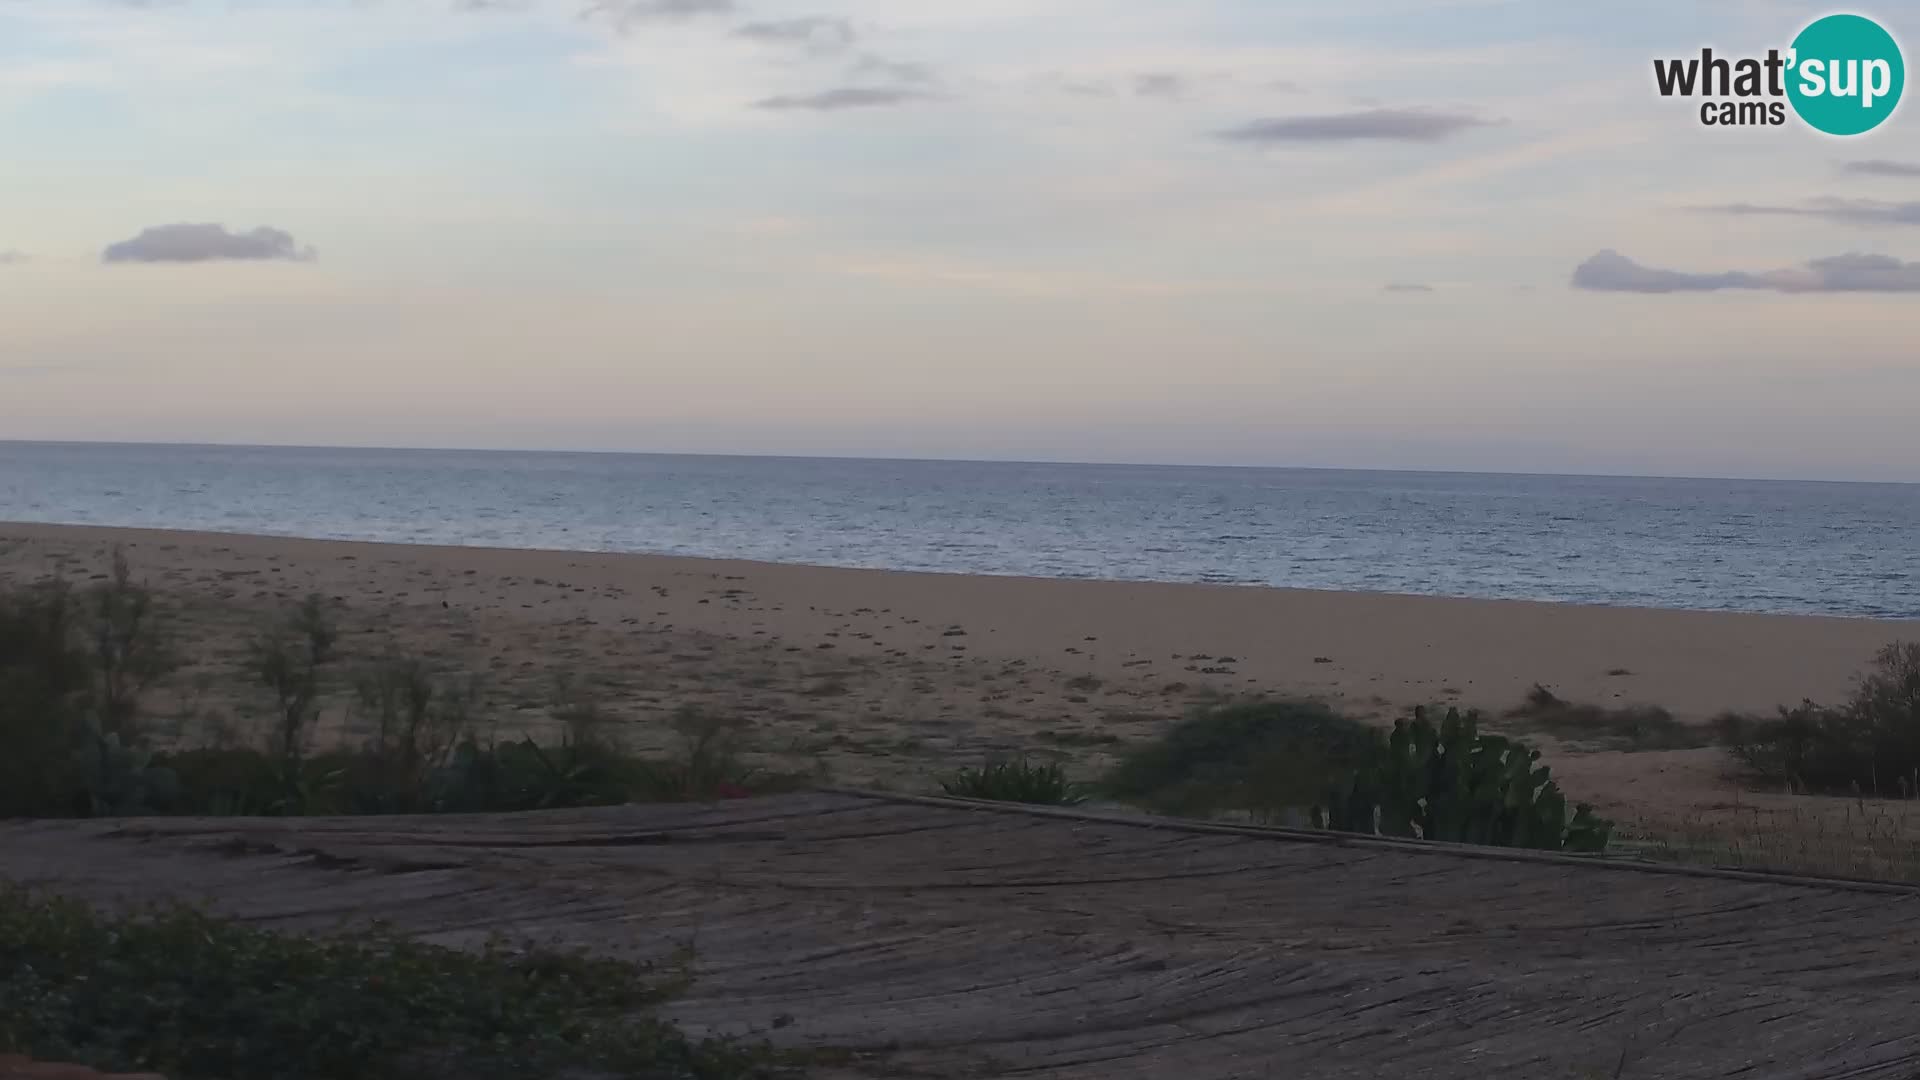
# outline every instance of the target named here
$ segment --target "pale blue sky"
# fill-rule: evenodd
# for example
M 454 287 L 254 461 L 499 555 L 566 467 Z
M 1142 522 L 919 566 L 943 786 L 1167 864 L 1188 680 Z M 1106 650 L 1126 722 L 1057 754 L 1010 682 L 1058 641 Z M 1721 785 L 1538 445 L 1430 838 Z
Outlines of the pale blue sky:
M 1780 47 L 1826 4 L 1732 0 L 1575 4 L 1554 0 L 1190 0 L 524 0 L 0 0 L 0 437 L 816 453 L 1920 479 L 1920 205 L 1920 117 L 1912 103 L 1872 136 L 1834 141 L 1799 126 L 1714 132 L 1652 89 L 1652 58 Z M 1644 293 L 1571 288 L 1574 269 L 1607 249 L 1651 270 L 1751 275 L 1737 288 Z M 296 256 L 165 262 L 207 235 L 146 229 L 218 223 L 224 252 Z M 1665 281 L 1602 261 L 1581 280 L 1614 289 Z M 1885 2 L 1874 14 L 1905 40 L 1920 38 L 1920 11 Z M 1898 261 L 1808 264 L 1855 253 Z

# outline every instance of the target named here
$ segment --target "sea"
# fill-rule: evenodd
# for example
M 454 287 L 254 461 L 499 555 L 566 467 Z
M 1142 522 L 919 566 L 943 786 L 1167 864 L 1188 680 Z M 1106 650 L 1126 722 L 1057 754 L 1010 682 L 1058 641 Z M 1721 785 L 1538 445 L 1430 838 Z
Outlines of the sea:
M 974 574 L 1214 583 L 1733 611 L 1920 619 L 1920 485 L 1303 469 L 571 453 L 0 442 L 0 521 L 94 524 L 410 543 L 708 556 L 818 565 Z

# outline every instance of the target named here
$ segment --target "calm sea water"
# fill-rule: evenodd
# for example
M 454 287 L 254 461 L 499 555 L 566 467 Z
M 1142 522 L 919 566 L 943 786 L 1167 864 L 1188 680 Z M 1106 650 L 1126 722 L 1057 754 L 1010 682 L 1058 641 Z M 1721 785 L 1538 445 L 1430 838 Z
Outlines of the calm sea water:
M 1727 610 L 1920 618 L 1920 485 L 1857 484 L 1304 470 L 542 453 L 0 443 L 0 520 L 122 525 L 401 542 L 685 554 L 839 566 L 1077 578 L 1192 581 Z

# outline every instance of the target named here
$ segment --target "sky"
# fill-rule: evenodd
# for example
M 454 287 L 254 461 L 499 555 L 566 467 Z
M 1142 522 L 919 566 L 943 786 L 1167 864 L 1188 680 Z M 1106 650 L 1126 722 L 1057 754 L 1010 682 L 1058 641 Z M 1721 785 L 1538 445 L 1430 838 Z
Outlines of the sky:
M 946 457 L 1920 481 L 1920 101 L 1865 136 L 1832 138 L 1800 125 L 1707 129 L 1692 102 L 1658 96 L 1652 61 L 1692 54 L 1763 55 L 1832 7 L 1789 0 L 1343 0 L 208 0 L 0 0 L 0 438 Z M 1920 58 L 1920 7 L 1882 0 L 1874 14 Z

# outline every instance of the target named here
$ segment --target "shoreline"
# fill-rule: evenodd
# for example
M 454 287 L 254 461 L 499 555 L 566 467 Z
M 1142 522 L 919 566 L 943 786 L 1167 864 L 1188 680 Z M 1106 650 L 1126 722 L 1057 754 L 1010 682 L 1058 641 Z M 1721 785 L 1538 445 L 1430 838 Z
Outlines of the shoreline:
M 894 575 L 911 578 L 925 578 L 1236 590 L 1323 597 L 1370 597 L 1396 600 L 1525 605 L 1582 610 L 1734 616 L 1750 618 L 1882 623 L 1896 627 L 1908 625 L 1920 636 L 1920 615 L 1899 616 L 1639 605 L 1570 600 L 1476 596 L 1459 594 L 1327 589 L 1249 581 L 1213 581 L 1092 577 L 1053 577 L 986 571 L 929 570 L 843 564 L 792 562 L 724 556 L 692 555 L 653 551 L 508 546 L 313 536 L 293 533 L 270 533 L 82 523 L 0 520 L 0 542 L 13 533 L 26 534 L 34 530 L 91 531 L 135 537 L 164 535 L 208 541 L 263 541 L 347 545 L 421 552 L 475 552 L 502 555 L 647 559 L 712 564 L 718 570 L 749 568 L 776 572 L 785 570 Z
M 1053 578 L 848 568 L 667 555 L 416 544 L 93 526 L 0 523 L 1 565 L 17 579 L 66 561 L 95 559 L 124 544 L 139 574 L 179 580 L 249 574 L 241 564 L 266 563 L 345 603 L 392 608 L 420 600 L 550 625 L 556 619 L 777 641 L 878 659 L 907 649 L 1057 669 L 1068 677 L 1145 678 L 1396 708 L 1455 702 L 1493 712 L 1512 706 L 1537 682 L 1571 700 L 1664 706 L 1683 719 L 1699 722 L 1728 709 L 1770 712 L 1775 705 L 1838 698 L 1880 645 L 1920 634 L 1920 620 L 1711 611 L 1199 583 Z M 705 595 L 672 594 L 672 586 L 705 588 Z M 364 564 L 352 574 L 339 573 L 344 563 Z

